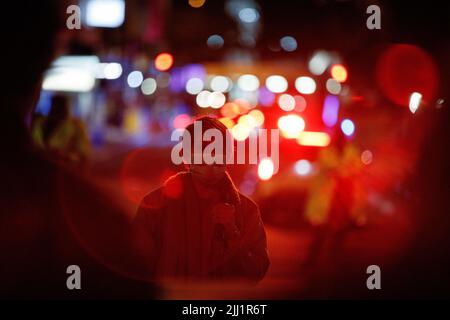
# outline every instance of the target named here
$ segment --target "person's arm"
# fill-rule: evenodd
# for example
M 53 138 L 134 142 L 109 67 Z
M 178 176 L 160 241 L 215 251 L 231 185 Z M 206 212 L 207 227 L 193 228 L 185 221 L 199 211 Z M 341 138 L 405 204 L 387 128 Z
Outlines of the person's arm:
M 133 248 L 137 261 L 136 269 L 146 278 L 152 278 L 154 275 L 156 264 L 159 254 L 159 238 L 158 233 L 162 207 L 161 204 L 161 196 L 157 190 L 144 198 L 141 203 L 134 218 L 132 226 L 132 238 Z
M 231 257 L 229 261 L 232 265 L 234 269 L 238 269 L 239 274 L 243 277 L 253 282 L 258 282 L 264 277 L 270 264 L 267 246 L 266 234 L 258 207 L 254 203 L 250 203 L 245 210 L 244 215 L 244 222 L 241 230 L 238 230 L 227 240 L 229 256 Z

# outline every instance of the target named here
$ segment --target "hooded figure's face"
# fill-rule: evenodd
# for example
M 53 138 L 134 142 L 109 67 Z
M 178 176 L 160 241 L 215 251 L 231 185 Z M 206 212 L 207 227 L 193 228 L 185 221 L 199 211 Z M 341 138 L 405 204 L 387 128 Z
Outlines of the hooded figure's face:
M 192 175 L 192 176 L 195 181 L 207 186 L 212 186 L 218 183 L 224 178 L 226 170 L 226 165 L 222 164 L 213 164 L 209 165 L 205 164 L 190 164 L 189 169 Z

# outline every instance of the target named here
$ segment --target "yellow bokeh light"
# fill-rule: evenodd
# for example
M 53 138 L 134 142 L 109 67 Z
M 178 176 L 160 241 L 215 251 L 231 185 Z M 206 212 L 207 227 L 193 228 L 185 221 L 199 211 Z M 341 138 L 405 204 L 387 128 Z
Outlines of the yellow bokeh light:
M 264 122 L 265 118 L 263 113 L 259 110 L 251 110 L 248 115 L 251 117 L 256 124 L 256 126 L 262 126 Z
M 199 8 L 201 7 L 205 4 L 205 0 L 189 0 L 189 5 L 194 8 Z
M 231 119 L 227 117 L 223 117 L 218 120 L 223 123 L 228 129 L 231 129 L 234 125 L 234 121 Z
M 333 78 L 334 79 L 339 82 L 345 82 L 347 79 L 348 74 L 346 69 L 344 66 L 337 64 L 339 65 L 333 65 L 331 69 L 331 74 Z
M 243 141 L 249 137 L 251 129 L 245 125 L 240 123 L 238 123 L 233 127 L 231 132 L 234 139 L 238 141 Z

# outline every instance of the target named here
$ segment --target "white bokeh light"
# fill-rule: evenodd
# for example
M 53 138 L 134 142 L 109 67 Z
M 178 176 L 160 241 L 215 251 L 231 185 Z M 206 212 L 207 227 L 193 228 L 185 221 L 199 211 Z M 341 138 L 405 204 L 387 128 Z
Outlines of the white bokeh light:
M 118 27 L 123 24 L 125 17 L 125 2 L 122 0 L 89 0 L 86 4 L 86 9 L 85 22 L 88 26 L 97 27 L 101 27 L 114 28 Z
M 253 23 L 259 20 L 259 14 L 257 10 L 253 8 L 244 8 L 240 10 L 238 15 L 239 15 L 240 20 L 246 23 Z
M 140 86 L 142 84 L 143 80 L 143 76 L 142 72 L 138 71 L 133 71 L 128 75 L 127 80 L 128 85 L 132 88 L 136 88 Z
M 326 85 L 326 89 L 327 89 L 329 93 L 336 95 L 340 93 L 342 89 L 342 87 L 340 83 L 334 79 L 331 78 L 327 80 Z
M 422 94 L 421 94 L 417 92 L 413 92 L 410 97 L 409 106 L 409 108 L 412 113 L 415 113 L 419 107 L 422 99 Z
M 295 84 L 295 86 L 298 91 L 299 92 L 303 94 L 311 94 L 315 92 L 316 88 L 316 82 L 310 77 L 303 76 L 296 79 Z
M 231 88 L 231 82 L 228 77 L 222 76 L 216 76 L 214 77 L 213 77 L 210 83 L 210 86 L 213 91 L 222 92 L 228 92 Z
M 209 97 L 211 94 L 211 92 L 206 90 L 199 92 L 196 98 L 196 102 L 198 106 L 202 108 L 206 108 L 209 107 Z
M 311 73 L 315 75 L 319 75 L 323 74 L 330 64 L 331 62 L 331 58 L 329 54 L 325 51 L 317 51 L 310 60 L 308 66 Z
M 226 98 L 224 94 L 220 92 L 213 92 L 209 94 L 208 99 L 208 105 L 213 108 L 217 109 L 221 107 L 225 104 L 226 100 Z
M 198 78 L 192 78 L 188 80 L 186 84 L 186 90 L 189 94 L 194 95 L 195 95 L 201 92 L 204 88 L 204 84 L 202 80 Z
M 294 97 L 292 95 L 288 94 L 282 94 L 278 99 L 278 103 L 280 108 L 285 111 L 293 111 L 296 105 L 296 101 Z
M 306 176 L 310 174 L 312 170 L 312 166 L 310 162 L 310 161 L 304 159 L 297 161 L 294 166 L 295 173 L 301 176 Z
M 151 78 L 148 78 L 143 81 L 141 86 L 141 90 L 144 95 L 149 95 L 153 94 L 156 90 L 157 86 L 157 83 L 155 79 Z
M 119 78 L 122 74 L 122 66 L 118 63 L 107 63 L 104 69 L 104 75 L 106 79 L 111 80 Z
M 238 82 L 237 82 L 240 89 L 244 91 L 254 91 L 258 89 L 260 84 L 259 80 L 255 75 L 249 74 L 244 74 L 238 78 Z
M 274 93 L 281 93 L 287 90 L 288 86 L 288 84 L 287 80 L 283 76 L 277 75 L 271 75 L 266 79 L 265 84 L 268 90 Z

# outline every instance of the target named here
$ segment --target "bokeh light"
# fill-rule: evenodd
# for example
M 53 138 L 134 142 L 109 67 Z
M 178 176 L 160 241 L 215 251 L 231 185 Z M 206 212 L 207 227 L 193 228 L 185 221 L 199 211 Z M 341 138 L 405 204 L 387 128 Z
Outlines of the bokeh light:
M 125 0 L 111 0 L 107 1 L 101 0 L 89 0 L 91 1 L 86 1 L 83 13 L 86 16 L 83 16 L 86 24 L 91 27 L 116 28 L 122 25 L 124 21 L 125 17 Z
M 319 75 L 323 74 L 328 67 L 331 61 L 331 58 L 329 54 L 325 51 L 317 51 L 309 61 L 308 66 L 311 73 L 315 75 Z
M 105 66 L 104 71 L 104 75 L 106 79 L 110 80 L 119 78 L 122 74 L 122 66 L 118 63 L 109 63 Z
M 355 130 L 355 126 L 353 122 L 349 119 L 344 119 L 341 123 L 341 129 L 343 133 L 347 136 L 351 136 L 354 134 Z
M 253 128 L 249 127 L 242 123 L 238 123 L 232 128 L 231 132 L 234 139 L 238 141 L 243 141 L 248 138 L 252 129 Z
M 255 110 L 257 109 L 250 111 L 248 115 L 253 119 L 256 124 L 256 126 L 261 126 L 263 125 L 265 120 L 264 113 L 259 110 Z
M 226 98 L 224 94 L 223 93 L 215 91 L 208 95 L 208 105 L 213 108 L 215 109 L 219 109 L 220 108 L 225 104 L 226 100 Z
M 304 131 L 299 134 L 299 135 L 297 139 L 297 143 L 304 146 L 325 147 L 329 145 L 331 140 L 330 135 L 325 132 Z
M 409 108 L 412 113 L 415 113 L 419 107 L 422 99 L 422 94 L 418 93 L 419 92 L 415 92 L 411 94 L 409 104 Z
M 270 91 L 264 86 L 262 86 L 259 90 L 258 100 L 261 105 L 267 107 L 273 104 L 275 100 L 275 94 Z
M 288 86 L 288 84 L 287 80 L 283 76 L 277 75 L 271 75 L 266 79 L 265 84 L 266 88 L 269 90 L 274 93 L 281 93 L 287 90 Z
M 255 119 L 249 115 L 242 115 L 238 120 L 238 124 L 245 126 L 251 130 L 257 126 L 257 123 Z
M 373 159 L 373 155 L 371 151 L 369 150 L 364 150 L 361 154 L 361 160 L 363 164 L 368 165 L 372 163 Z
M 329 79 L 328 79 L 326 83 L 326 87 L 327 91 L 331 94 L 338 95 L 341 91 L 342 87 L 340 83 L 336 80 L 331 78 Z
M 155 68 L 160 71 L 165 71 L 171 68 L 173 64 L 173 57 L 171 54 L 167 53 L 160 53 L 155 59 Z
M 211 92 L 206 90 L 204 90 L 197 94 L 196 101 L 197 105 L 202 108 L 206 108 L 209 107 L 209 97 L 211 94 Z
M 183 129 L 187 127 L 188 125 L 192 123 L 192 119 L 189 115 L 185 114 L 180 114 L 175 117 L 173 121 L 173 127 L 176 129 Z
M 315 92 L 316 88 L 316 82 L 311 77 L 303 76 L 302 77 L 298 77 L 295 82 L 295 87 L 297 91 L 303 94 L 311 94 Z
M 199 8 L 201 7 L 205 4 L 205 0 L 189 0 L 189 5 L 194 8 Z
M 291 36 L 286 36 L 280 39 L 280 45 L 285 51 L 290 52 L 295 51 L 297 48 L 297 43 L 296 39 Z
M 244 8 L 240 10 L 238 15 L 239 15 L 240 20 L 245 23 L 253 23 L 259 20 L 259 14 L 257 10 L 253 8 Z
M 248 100 L 241 98 L 239 98 L 234 100 L 234 103 L 239 106 L 240 114 L 247 112 L 248 110 L 252 108 L 252 106 Z
M 127 80 L 128 85 L 132 88 L 136 88 L 140 86 L 142 83 L 144 78 L 142 72 L 138 71 L 133 71 L 128 75 Z
M 310 174 L 312 170 L 312 166 L 310 162 L 310 161 L 303 159 L 302 160 L 298 160 L 294 165 L 294 170 L 296 174 L 302 176 L 306 176 Z
M 292 114 L 284 116 L 283 116 L 278 119 L 278 127 L 280 130 L 282 135 L 286 138 L 297 138 L 301 132 L 305 129 L 305 122 L 302 117 L 301 117 L 297 115 Z
M 260 84 L 259 80 L 255 75 L 249 74 L 244 74 L 239 77 L 237 83 L 240 89 L 244 91 L 254 91 L 258 89 Z
M 227 117 L 221 117 L 223 118 L 219 118 L 219 121 L 223 123 L 227 128 L 228 129 L 232 129 L 234 125 L 234 121 L 231 119 Z
M 202 80 L 198 78 L 190 78 L 186 83 L 186 90 L 189 94 L 194 95 L 195 95 L 201 92 L 204 88 L 204 84 Z
M 232 119 L 239 115 L 240 114 L 240 110 L 239 106 L 235 103 L 231 102 L 228 102 L 221 108 L 220 112 L 223 116 L 227 118 Z
M 378 85 L 385 96 L 391 101 L 398 105 L 408 107 L 411 93 L 415 92 L 419 92 L 423 95 L 423 99 L 427 101 L 431 101 L 435 99 L 439 83 L 438 70 L 431 56 L 425 51 L 417 46 L 404 44 L 398 44 L 392 46 L 380 56 L 376 70 L 376 76 Z
M 279 96 L 278 101 L 279 106 L 282 110 L 287 111 L 291 111 L 295 109 L 296 103 L 295 99 L 292 95 L 288 94 L 283 94 Z
M 296 95 L 294 96 L 295 102 L 295 108 L 294 110 L 298 112 L 302 112 L 306 109 L 307 105 L 306 99 L 302 96 L 300 95 Z
M 217 76 L 213 77 L 210 84 L 210 88 L 214 91 L 221 92 L 227 92 L 231 89 L 232 85 L 231 81 L 228 77 L 222 76 Z
M 268 180 L 273 176 L 274 172 L 274 165 L 273 161 L 269 158 L 265 158 L 261 160 L 258 166 L 258 175 L 261 180 Z
M 157 86 L 157 82 L 152 78 L 148 78 L 144 80 L 141 85 L 141 90 L 144 95 L 149 95 L 153 94 L 156 90 Z
M 325 97 L 322 114 L 322 119 L 324 123 L 327 127 L 332 127 L 336 124 L 338 120 L 339 106 L 339 100 L 337 96 L 332 95 L 328 95 Z
M 209 36 L 207 40 L 207 46 L 211 48 L 212 49 L 220 49 L 224 44 L 224 38 L 219 35 L 216 34 Z
M 335 65 L 333 65 L 331 69 L 331 75 L 336 81 L 341 82 L 341 83 L 346 81 L 348 76 L 348 73 L 346 69 L 343 65 L 337 64 Z

